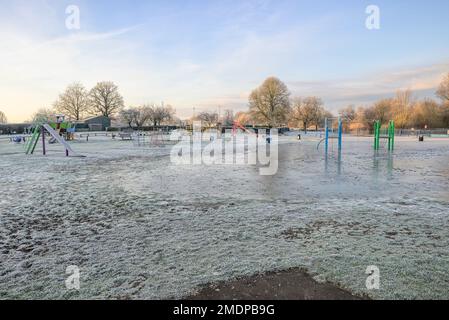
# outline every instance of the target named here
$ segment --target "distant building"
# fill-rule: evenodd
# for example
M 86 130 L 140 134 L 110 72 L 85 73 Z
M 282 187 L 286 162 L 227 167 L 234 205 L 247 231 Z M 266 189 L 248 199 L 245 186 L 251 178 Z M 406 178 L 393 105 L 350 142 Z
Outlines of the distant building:
M 77 121 L 75 122 L 76 126 L 76 131 L 104 131 L 111 127 L 111 119 L 105 116 L 94 116 L 96 117 L 85 118 L 87 119 Z

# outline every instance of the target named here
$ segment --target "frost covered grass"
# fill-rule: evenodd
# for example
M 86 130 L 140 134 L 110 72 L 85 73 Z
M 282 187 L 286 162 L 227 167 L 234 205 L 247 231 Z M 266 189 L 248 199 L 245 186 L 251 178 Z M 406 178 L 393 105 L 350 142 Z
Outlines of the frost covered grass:
M 304 268 L 318 281 L 328 281 L 353 292 L 379 299 L 400 299 L 449 298 L 449 139 L 432 139 L 420 144 L 415 139 L 399 138 L 393 157 L 383 153 L 375 155 L 371 149 L 371 139 L 346 137 L 341 164 L 333 154 L 326 160 L 322 152 L 316 151 L 316 140 L 297 141 L 292 137 L 283 137 L 279 149 L 279 172 L 273 176 L 260 176 L 257 168 L 249 166 L 177 166 L 170 163 L 168 147 L 137 148 L 130 142 L 97 138 L 73 143 L 73 149 L 88 157 L 66 159 L 57 144 L 50 146 L 49 156 L 24 156 L 21 146 L 0 142 L 1 204 L 0 221 L 0 298 L 69 299 L 96 299 L 100 298 L 133 299 L 179 298 L 190 294 L 205 284 L 263 272 L 298 267 Z M 65 268 L 75 264 L 81 268 L 81 287 L 79 291 L 68 291 L 65 286 Z M 365 269 L 370 265 L 379 266 L 381 279 L 379 290 L 367 290 Z

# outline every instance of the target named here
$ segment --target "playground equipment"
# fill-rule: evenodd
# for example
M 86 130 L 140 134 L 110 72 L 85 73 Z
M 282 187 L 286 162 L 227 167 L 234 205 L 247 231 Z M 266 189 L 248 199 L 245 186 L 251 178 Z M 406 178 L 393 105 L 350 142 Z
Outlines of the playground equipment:
M 382 123 L 378 120 L 374 122 L 374 150 L 377 150 L 376 151 L 380 149 L 380 139 L 388 139 L 388 144 L 387 142 L 388 147 L 388 151 L 393 151 L 394 149 L 395 135 L 395 125 L 393 120 L 389 120 L 388 128 L 382 132 L 381 124 Z
M 25 144 L 26 140 L 26 137 L 21 135 L 16 135 L 18 136 L 14 136 L 10 138 L 10 142 L 12 142 L 18 144 L 22 143 L 23 141 Z
M 256 134 L 252 131 L 248 129 L 239 122 L 238 121 L 234 121 L 232 131 L 233 136 L 235 136 L 237 134 L 238 130 L 242 130 L 244 133 L 253 134 L 253 135 Z
M 167 131 L 155 131 L 153 132 L 136 132 L 131 135 L 131 139 L 135 146 L 141 147 L 146 146 L 153 147 L 160 146 L 164 146 L 177 143 L 175 141 L 170 141 L 170 133 Z
M 33 154 L 40 138 L 42 137 L 42 147 L 43 155 L 46 155 L 46 143 L 45 134 L 48 133 L 51 137 L 50 141 L 58 142 L 63 146 L 65 150 L 66 156 L 73 155 L 77 155 L 63 137 L 48 124 L 43 124 L 41 125 L 37 125 L 34 130 L 32 135 L 25 145 L 25 154 Z
M 65 116 L 60 114 L 55 116 L 56 120 L 56 122 L 50 123 L 50 125 L 59 135 L 63 136 L 66 141 L 70 141 L 74 139 L 75 128 L 75 124 L 73 124 L 67 121 L 65 121 Z M 57 142 L 53 139 L 51 139 L 50 143 L 54 143 Z
M 337 117 L 339 118 L 325 118 L 325 137 L 318 143 L 317 148 L 318 149 L 321 143 L 324 142 L 325 149 L 325 153 L 327 154 L 329 150 L 329 142 L 332 140 L 336 139 L 338 142 L 338 149 L 339 153 L 341 152 L 342 148 L 342 138 L 343 126 L 341 117 Z M 336 120 L 337 124 L 337 132 L 335 132 L 335 128 L 334 124 Z
M 239 130 L 246 134 L 253 135 L 259 138 L 260 137 L 264 137 L 267 143 L 271 145 L 272 139 L 271 134 L 271 130 L 266 128 L 263 129 L 259 128 L 255 129 L 256 132 L 247 128 L 237 121 L 234 121 L 232 131 L 232 135 L 235 137 Z M 262 129 L 262 133 L 260 132 Z
M 64 115 L 56 115 L 56 123 L 46 123 L 38 124 L 35 126 L 31 136 L 25 143 L 25 154 L 33 154 L 38 143 L 40 138 L 42 138 L 42 149 L 43 155 L 46 155 L 46 134 L 50 135 L 49 143 L 52 144 L 57 142 L 63 146 L 65 151 L 66 156 L 72 155 L 76 156 L 76 154 L 67 142 L 66 140 L 72 140 L 75 129 L 69 122 L 64 122 Z M 67 137 L 65 140 L 63 136 Z

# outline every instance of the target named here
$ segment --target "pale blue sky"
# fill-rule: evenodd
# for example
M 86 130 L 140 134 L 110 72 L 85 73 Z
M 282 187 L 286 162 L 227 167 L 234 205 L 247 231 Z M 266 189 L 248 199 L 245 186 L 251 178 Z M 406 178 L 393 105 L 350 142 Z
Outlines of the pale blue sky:
M 208 110 L 232 108 L 236 111 L 245 110 L 249 92 L 269 76 L 277 76 L 287 84 L 294 95 L 317 95 L 323 98 L 328 108 L 335 110 L 348 104 L 367 104 L 380 97 L 390 96 L 398 89 L 413 88 L 418 96 L 432 96 L 436 86 L 443 74 L 449 72 L 449 0 L 417 1 L 308 1 L 256 0 L 214 1 L 134 0 L 122 1 L 0 0 L 0 108 L 13 121 L 27 120 L 32 112 L 41 107 L 49 107 L 66 85 L 74 81 L 81 81 L 87 87 L 93 86 L 96 81 L 111 80 L 118 84 L 128 106 L 161 101 L 172 104 L 181 117 L 191 116 L 192 108 Z M 65 28 L 65 8 L 71 4 L 79 5 L 81 15 L 81 29 L 76 31 Z M 380 6 L 381 30 L 369 30 L 365 27 L 366 7 L 371 4 Z

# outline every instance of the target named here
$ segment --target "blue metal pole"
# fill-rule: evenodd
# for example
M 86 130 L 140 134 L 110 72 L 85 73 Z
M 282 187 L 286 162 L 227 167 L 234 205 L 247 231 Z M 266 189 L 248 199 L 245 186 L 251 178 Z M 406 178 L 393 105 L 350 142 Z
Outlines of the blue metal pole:
M 338 150 L 341 150 L 342 148 L 342 120 L 340 116 L 338 119 Z
M 325 150 L 326 154 L 328 153 L 329 137 L 329 131 L 328 122 L 328 118 L 325 118 Z

